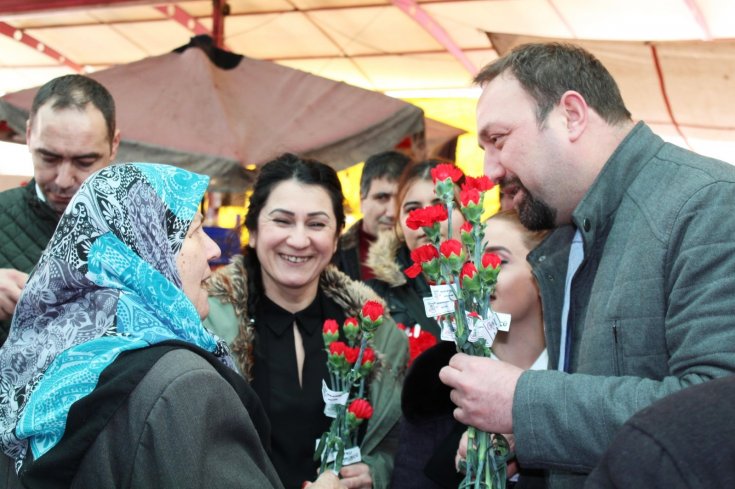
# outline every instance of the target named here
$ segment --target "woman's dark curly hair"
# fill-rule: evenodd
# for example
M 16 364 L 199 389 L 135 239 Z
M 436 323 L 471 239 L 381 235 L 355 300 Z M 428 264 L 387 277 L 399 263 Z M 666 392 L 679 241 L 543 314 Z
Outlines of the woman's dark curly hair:
M 250 196 L 248 209 L 245 220 L 245 225 L 249 232 L 257 231 L 258 218 L 268 198 L 275 187 L 283 182 L 291 180 L 306 185 L 316 185 L 324 189 L 329 196 L 332 204 L 337 226 L 337 237 L 341 232 L 345 225 L 344 198 L 340 181 L 336 172 L 332 167 L 318 161 L 299 157 L 293 154 L 286 153 L 262 166 Z M 254 318 L 255 308 L 263 288 L 260 263 L 254 250 L 246 245 L 243 251 L 245 265 L 248 278 L 248 311 L 250 318 Z

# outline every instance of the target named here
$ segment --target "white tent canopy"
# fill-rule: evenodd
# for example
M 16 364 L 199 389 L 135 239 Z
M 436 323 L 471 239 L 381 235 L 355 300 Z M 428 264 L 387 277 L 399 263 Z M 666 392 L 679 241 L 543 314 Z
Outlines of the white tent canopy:
M 735 156 L 732 132 L 735 109 L 735 73 L 730 52 L 735 35 L 735 1 L 727 0 L 227 0 L 228 15 L 224 17 L 224 47 L 254 59 L 267 60 L 360 87 L 406 97 L 427 97 L 467 90 L 476 71 L 508 48 L 500 33 L 515 41 L 531 36 L 572 41 L 589 46 L 609 66 L 622 85 L 623 94 L 636 119 L 645 119 L 675 142 L 708 154 Z M 212 5 L 224 0 L 189 1 L 161 4 L 143 0 L 0 0 L 0 92 L 8 92 L 41 84 L 56 75 L 77 70 L 96 70 L 170 52 L 194 35 L 213 31 Z M 659 75 L 650 47 L 655 46 L 661 70 Z
M 608 69 L 619 84 L 625 102 L 635 120 L 644 120 L 657 132 L 679 145 L 703 153 L 726 157 L 728 146 L 735 142 L 735 71 L 735 41 L 696 42 L 686 41 L 636 42 L 632 41 L 580 41 L 576 42 L 594 54 Z M 530 42 L 562 41 L 555 39 L 497 34 L 489 34 L 492 43 L 501 55 L 518 45 Z

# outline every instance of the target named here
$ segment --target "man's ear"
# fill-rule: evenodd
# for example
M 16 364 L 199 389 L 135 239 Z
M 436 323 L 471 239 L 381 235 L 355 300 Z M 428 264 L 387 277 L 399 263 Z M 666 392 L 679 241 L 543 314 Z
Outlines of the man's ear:
M 111 149 L 110 162 L 111 162 L 115 159 L 119 146 L 121 139 L 121 135 L 119 129 L 116 129 L 111 144 Z
M 570 142 L 575 142 L 583 133 L 587 127 L 589 114 L 589 108 L 582 95 L 575 91 L 569 90 L 561 96 L 559 104 L 566 121 L 566 126 Z
M 26 122 L 26 144 L 30 149 L 30 140 L 32 125 L 32 121 L 30 117 L 29 118 Z

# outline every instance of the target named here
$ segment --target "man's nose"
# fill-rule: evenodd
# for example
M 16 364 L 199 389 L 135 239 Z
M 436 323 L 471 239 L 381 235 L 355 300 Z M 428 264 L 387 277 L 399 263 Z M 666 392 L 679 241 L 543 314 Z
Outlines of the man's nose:
M 395 217 L 396 212 L 395 205 L 395 197 L 391 197 L 388 202 L 387 205 L 386 209 L 385 216 L 389 217 L 392 219 L 396 218 Z
M 486 149 L 484 160 L 484 172 L 486 176 L 496 183 L 502 180 L 505 175 L 506 171 L 500 163 L 497 155 L 494 155 L 492 151 L 487 151 Z
M 57 167 L 57 174 L 55 179 L 55 183 L 58 187 L 63 188 L 72 188 L 75 184 L 75 175 L 73 165 L 69 161 L 64 161 Z

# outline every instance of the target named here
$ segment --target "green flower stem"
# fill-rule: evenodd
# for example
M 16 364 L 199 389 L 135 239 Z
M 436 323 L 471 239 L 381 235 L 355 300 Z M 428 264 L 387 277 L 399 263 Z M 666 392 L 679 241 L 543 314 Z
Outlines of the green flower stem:
M 481 476 L 486 472 L 485 468 L 487 452 L 487 433 L 481 431 L 477 433 L 478 450 L 477 453 L 477 475 L 475 481 L 475 488 L 480 489 L 489 483 L 492 484 L 486 477 Z M 492 485 L 488 486 L 492 489 Z
M 364 377 L 360 380 L 360 384 L 358 394 L 358 398 L 362 398 L 364 397 L 365 385 L 365 379 Z

